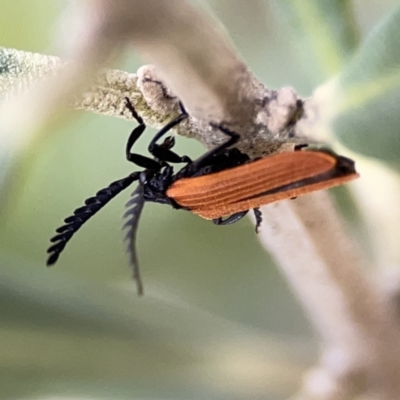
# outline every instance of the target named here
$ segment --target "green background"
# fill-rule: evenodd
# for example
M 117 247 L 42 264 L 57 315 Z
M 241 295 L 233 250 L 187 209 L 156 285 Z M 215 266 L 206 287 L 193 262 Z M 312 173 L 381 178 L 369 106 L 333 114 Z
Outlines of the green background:
M 121 218 L 130 190 L 117 197 L 80 231 L 67 247 L 56 266 L 46 270 L 45 263 L 48 240 L 64 218 L 98 190 L 131 172 L 133 167 L 124 159 L 124 147 L 133 124 L 125 121 L 76 112 L 76 119 L 67 126 L 60 127 L 40 145 L 26 183 L 19 193 L 6 193 L 9 205 L 0 230 L 0 399 L 43 398 L 47 395 L 112 399 L 154 398 L 171 399 L 208 399 L 213 398 L 284 399 L 300 385 L 301 373 L 315 362 L 318 352 L 318 343 L 306 318 L 287 284 L 264 249 L 260 246 L 249 218 L 229 227 L 218 227 L 189 213 L 154 204 L 146 204 L 138 235 L 138 249 L 146 296 L 138 299 L 129 271 L 122 241 Z M 221 20 L 240 53 L 262 82 L 274 88 L 290 84 L 302 95 L 309 95 L 317 85 L 336 72 L 374 23 L 393 7 L 395 1 L 357 1 L 344 23 L 346 30 L 338 25 L 347 6 L 337 0 L 333 9 L 324 9 L 325 2 L 303 1 L 304 10 L 321 7 L 318 22 L 329 29 L 333 25 L 342 34 L 331 36 L 341 44 L 312 43 L 316 32 L 304 33 L 303 16 L 293 1 L 279 2 L 255 0 L 211 0 L 206 3 L 198 1 Z M 0 46 L 48 54 L 58 54 L 55 42 L 57 22 L 65 6 L 62 0 L 3 0 L 0 21 Z M 202 147 L 194 141 L 178 138 L 177 152 L 195 157 L 203 152 Z M 134 54 L 127 54 L 118 67 L 133 72 L 142 64 Z M 154 130 L 149 129 L 137 146 L 142 154 Z M 336 54 L 321 54 L 315 49 L 330 48 L 342 49 Z

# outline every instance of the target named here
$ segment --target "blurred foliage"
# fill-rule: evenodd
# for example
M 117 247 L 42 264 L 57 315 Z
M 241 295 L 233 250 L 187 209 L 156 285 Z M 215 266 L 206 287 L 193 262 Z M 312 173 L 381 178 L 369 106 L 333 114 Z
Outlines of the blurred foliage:
M 76 114 L 80 117 L 75 123 L 58 129 L 51 138 L 42 143 L 21 194 L 7 193 L 12 205 L 0 230 L 1 315 L 0 341 L 0 395 L 1 399 L 40 398 L 51 395 L 117 399 L 148 398 L 212 398 L 283 399 L 296 390 L 301 374 L 317 355 L 317 346 L 310 327 L 284 279 L 259 245 L 251 223 L 246 219 L 230 227 L 217 227 L 188 213 L 152 204 L 146 205 L 139 232 L 138 247 L 145 287 L 145 297 L 137 298 L 121 243 L 120 220 L 129 192 L 121 194 L 75 236 L 56 266 L 49 270 L 44 267 L 48 240 L 64 218 L 98 190 L 130 172 L 132 167 L 124 160 L 124 146 L 133 124 L 100 116 Z M 272 87 L 290 85 L 307 95 L 322 81 L 338 71 L 350 56 L 359 36 L 391 9 L 391 1 L 381 1 L 378 13 L 373 1 L 365 0 L 353 10 L 345 1 L 322 2 L 307 0 L 300 9 L 295 1 L 278 2 L 255 0 L 212 0 L 199 2 L 218 17 L 226 27 L 240 53 L 263 82 Z M 53 0 L 3 0 L 0 20 L 1 46 L 51 53 L 57 24 L 64 2 Z M 179 137 L 177 152 L 196 156 L 203 151 L 197 143 Z M 141 64 L 133 54 L 120 68 L 134 72 Z M 154 132 L 150 128 L 138 145 L 139 152 L 145 153 L 146 144 Z M 382 45 L 377 51 L 379 56 L 386 48 Z
M 400 96 L 400 6 L 395 11 L 382 20 L 363 44 L 355 56 L 341 73 L 332 91 L 329 101 L 332 105 L 332 124 L 335 136 L 344 144 L 351 149 L 363 154 L 381 159 L 395 167 L 400 168 L 399 156 L 400 152 L 400 136 L 399 132 L 400 120 L 399 106 Z
M 312 80 L 313 85 L 319 84 L 339 71 L 345 60 L 351 56 L 358 42 L 358 29 L 354 16 L 352 3 L 347 0 L 326 1 L 310 0 L 297 1 L 293 0 L 279 1 L 275 0 L 273 4 L 290 24 L 290 28 L 297 42 L 298 56 L 307 70 L 308 75 Z

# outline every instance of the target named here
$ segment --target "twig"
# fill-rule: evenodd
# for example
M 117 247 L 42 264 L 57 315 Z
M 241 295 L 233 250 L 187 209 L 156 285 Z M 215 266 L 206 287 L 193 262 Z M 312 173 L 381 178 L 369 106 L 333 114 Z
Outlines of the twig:
M 364 263 L 346 234 L 339 217 L 335 213 L 331 200 L 324 191 L 288 202 L 262 207 L 263 215 L 269 222 L 262 227 L 261 240 L 278 262 L 310 316 L 313 323 L 324 340 L 323 354 L 320 368 L 312 372 L 306 381 L 305 393 L 316 395 L 318 399 L 340 399 L 366 391 L 379 395 L 379 399 L 396 399 L 400 391 L 400 335 L 395 317 L 386 306 L 383 296 L 373 284 L 365 277 L 361 267 Z
M 70 89 L 66 95 L 66 104 L 73 109 L 89 111 L 110 116 L 132 119 L 132 116 L 125 107 L 125 98 L 129 97 L 138 112 L 149 126 L 160 128 L 179 113 L 178 99 L 165 84 L 154 66 L 142 66 L 136 74 L 114 69 L 101 69 L 90 81 L 90 85 L 86 84 L 82 93 L 76 94 Z M 50 87 L 63 87 L 63 77 L 68 76 L 68 80 L 74 79 L 68 69 L 73 68 L 75 64 L 56 57 L 20 51 L 13 49 L 0 48 L 0 94 L 10 102 L 3 105 L 3 115 L 13 116 L 28 103 L 32 104 L 25 109 L 24 121 L 29 120 L 34 128 L 35 124 L 35 117 L 42 118 L 57 104 L 51 99 L 56 95 L 52 92 L 46 96 L 39 91 L 47 92 Z M 292 119 L 301 111 L 301 106 L 294 91 L 290 88 L 283 88 L 277 91 L 264 88 L 265 99 L 253 98 L 257 112 L 254 117 L 258 122 L 251 125 L 241 125 L 236 122 L 236 127 L 242 134 L 243 139 L 240 148 L 254 158 L 276 151 L 281 147 L 285 147 L 292 130 Z M 212 129 L 208 120 L 191 117 L 187 122 L 179 125 L 176 130 L 180 135 L 197 139 L 208 147 L 212 147 L 224 140 L 219 130 Z M 3 120 L 3 135 L 9 132 L 16 136 L 22 129 L 26 143 L 25 123 L 17 130 L 15 118 L 11 123 L 15 129 L 5 129 L 7 123 Z M 39 99 L 46 97 L 43 101 L 32 102 L 32 96 Z M 19 96 L 27 91 L 31 89 L 27 98 Z M 41 78 L 50 82 L 38 83 Z M 36 114 L 31 110 L 37 110 Z

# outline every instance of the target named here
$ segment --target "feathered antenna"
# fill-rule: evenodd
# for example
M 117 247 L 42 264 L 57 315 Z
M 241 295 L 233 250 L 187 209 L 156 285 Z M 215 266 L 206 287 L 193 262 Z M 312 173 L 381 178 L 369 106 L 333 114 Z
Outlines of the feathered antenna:
M 128 218 L 121 229 L 127 229 L 124 239 L 127 244 L 126 250 L 129 256 L 129 261 L 132 267 L 133 273 L 133 277 L 136 282 L 138 295 L 143 295 L 143 285 L 140 274 L 140 269 L 137 256 L 136 245 L 136 236 L 139 222 L 145 201 L 143 195 L 143 186 L 139 183 L 136 189 L 132 192 L 130 200 L 126 203 L 127 211 L 124 213 L 123 218 Z M 168 136 L 160 146 L 165 149 L 170 149 L 174 146 L 175 142 L 174 138 L 172 136 Z
M 140 183 L 131 194 L 131 199 L 126 203 L 127 211 L 124 213 L 123 218 L 128 218 L 121 229 L 126 230 L 124 241 L 127 242 L 126 251 L 129 256 L 129 261 L 132 267 L 133 273 L 133 278 L 136 282 L 138 295 L 143 295 L 143 286 L 141 278 L 136 248 L 136 236 L 140 217 L 144 206 L 143 187 Z
M 55 230 L 58 234 L 50 239 L 51 242 L 55 244 L 48 248 L 47 253 L 50 254 L 47 261 L 47 266 L 53 265 L 58 259 L 60 254 L 63 250 L 68 242 L 76 232 L 80 229 L 82 225 L 94 215 L 112 199 L 139 178 L 139 172 L 134 172 L 128 176 L 112 183 L 108 187 L 97 192 L 96 195 L 85 200 L 85 205 L 75 210 L 72 215 L 64 220 L 65 224 L 57 229 Z

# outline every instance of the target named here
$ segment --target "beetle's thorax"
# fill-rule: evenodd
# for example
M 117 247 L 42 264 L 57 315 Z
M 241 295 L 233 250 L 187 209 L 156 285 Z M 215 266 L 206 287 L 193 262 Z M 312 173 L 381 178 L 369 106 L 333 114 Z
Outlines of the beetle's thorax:
M 166 195 L 166 191 L 172 182 L 173 172 L 173 167 L 167 166 L 158 171 L 146 170 L 142 172 L 140 178 L 140 182 L 143 187 L 143 196 L 146 201 L 157 202 L 155 203 L 171 204 L 171 202 Z
M 235 167 L 243 164 L 247 162 L 249 158 L 246 154 L 242 153 L 236 148 L 226 149 L 223 153 L 216 154 L 209 158 L 205 160 L 199 159 L 191 163 L 184 167 L 179 171 L 172 177 L 173 182 L 183 178 L 196 177 L 206 175 L 212 173 L 218 172 L 226 169 Z

